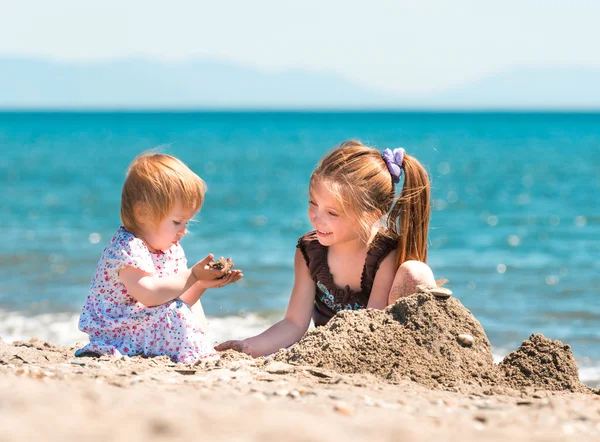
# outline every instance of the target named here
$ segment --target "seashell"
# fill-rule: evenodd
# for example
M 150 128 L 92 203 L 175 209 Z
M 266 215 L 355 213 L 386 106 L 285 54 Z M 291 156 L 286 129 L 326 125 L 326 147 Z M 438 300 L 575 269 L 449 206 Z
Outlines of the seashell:
M 469 334 L 461 334 L 457 336 L 457 340 L 462 346 L 466 347 L 470 347 L 472 346 L 474 342 L 474 338 Z
M 447 288 L 443 287 L 433 287 L 429 289 L 429 293 L 430 293 L 439 298 L 448 298 L 452 295 L 452 291 Z

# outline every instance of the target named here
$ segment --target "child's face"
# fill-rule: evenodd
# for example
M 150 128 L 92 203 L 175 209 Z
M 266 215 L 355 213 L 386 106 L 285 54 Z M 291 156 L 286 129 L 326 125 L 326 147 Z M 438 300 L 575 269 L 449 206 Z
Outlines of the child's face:
M 187 224 L 194 215 L 192 211 L 183 209 L 178 201 L 166 217 L 156 225 L 152 225 L 149 223 L 143 223 L 141 237 L 151 251 L 155 252 L 168 250 L 171 246 L 179 241 L 187 232 Z
M 308 214 L 310 220 L 317 233 L 318 240 L 322 245 L 329 246 L 355 240 L 359 237 L 360 226 L 356 218 L 350 213 L 346 213 L 341 206 L 338 200 L 326 189 L 318 182 L 313 185 L 310 195 Z

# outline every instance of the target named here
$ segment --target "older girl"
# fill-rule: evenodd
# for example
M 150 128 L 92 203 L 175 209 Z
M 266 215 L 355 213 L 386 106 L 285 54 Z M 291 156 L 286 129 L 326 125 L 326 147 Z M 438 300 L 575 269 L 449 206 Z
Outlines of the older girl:
M 401 297 L 414 293 L 418 284 L 436 286 L 432 271 L 426 264 L 428 231 L 430 210 L 430 186 L 427 174 L 419 162 L 402 149 L 378 151 L 357 141 L 348 141 L 322 159 L 310 178 L 308 216 L 315 229 L 299 238 L 294 264 L 295 279 L 291 297 L 285 317 L 261 334 L 241 341 L 228 341 L 217 346 L 217 351 L 233 349 L 255 356 L 266 355 L 297 342 L 307 331 L 311 318 L 317 326 L 325 324 L 336 312 L 347 309 L 384 308 Z M 404 174 L 404 182 L 400 195 L 396 197 L 395 186 Z

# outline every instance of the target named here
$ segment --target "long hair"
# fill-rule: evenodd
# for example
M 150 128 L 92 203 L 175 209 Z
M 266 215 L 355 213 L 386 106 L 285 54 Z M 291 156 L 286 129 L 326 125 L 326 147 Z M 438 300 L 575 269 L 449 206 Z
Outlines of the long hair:
M 404 182 L 401 192 L 389 214 L 387 226 L 389 231 L 398 236 L 397 260 L 396 258 L 397 267 L 407 260 L 415 260 L 427 263 L 427 247 L 430 216 L 430 184 L 428 176 L 425 170 L 416 158 L 405 154 L 403 162 Z
M 406 260 L 417 260 L 425 263 L 427 258 L 427 244 L 430 213 L 430 186 L 427 174 L 416 158 L 405 154 L 403 163 L 404 181 L 401 193 L 397 199 L 391 175 L 381 154 L 378 150 L 366 146 L 354 139 L 341 143 L 339 147 L 324 157 L 313 172 L 310 181 L 310 190 L 317 183 L 325 187 L 339 202 L 345 212 L 354 215 L 361 224 L 361 237 L 368 239 L 373 225 L 379 220 L 383 220 L 387 234 L 398 240 L 396 264 L 398 268 Z

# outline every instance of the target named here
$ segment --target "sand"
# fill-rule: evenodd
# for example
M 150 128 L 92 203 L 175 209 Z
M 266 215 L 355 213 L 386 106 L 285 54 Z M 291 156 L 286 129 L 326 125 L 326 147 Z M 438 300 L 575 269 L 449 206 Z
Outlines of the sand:
M 292 363 L 303 363 L 332 369 L 344 373 L 371 373 L 389 381 L 398 381 L 406 378 L 430 388 L 457 389 L 465 385 L 497 385 L 501 373 L 494 364 L 490 344 L 481 325 L 467 309 L 455 298 L 441 300 L 430 294 L 419 293 L 399 301 L 385 310 L 346 311 L 337 315 L 325 326 L 311 331 L 296 345 L 276 355 L 277 359 Z M 469 334 L 475 342 L 469 347 L 465 347 L 458 342 L 457 337 L 462 334 Z
M 390 382 L 409 379 L 425 387 L 453 391 L 467 391 L 472 387 L 509 387 L 517 389 L 531 387 L 545 390 L 590 393 L 595 392 L 580 382 L 577 364 L 569 346 L 534 333 L 515 351 L 511 353 L 498 365 L 494 364 L 489 341 L 480 323 L 455 297 L 443 299 L 427 293 L 418 293 L 400 300 L 384 310 L 345 311 L 338 314 L 325 326 L 311 331 L 297 344 L 274 355 L 274 359 L 294 364 L 304 364 L 327 368 L 343 373 L 370 373 Z
M 424 292 L 398 301 L 383 311 L 367 310 L 339 314 L 326 325 L 309 332 L 299 343 L 268 358 L 252 358 L 228 350 L 220 360 L 186 365 L 172 363 L 167 357 L 149 358 L 73 357 L 74 349 L 36 340 L 8 344 L 0 341 L 0 441 L 29 440 L 59 441 L 70 440 L 102 441 L 207 440 L 265 441 L 357 440 L 540 440 L 600 440 L 600 391 L 579 383 L 577 366 L 569 346 L 534 333 L 499 364 L 494 364 L 488 340 L 481 325 L 456 298 L 440 299 Z

